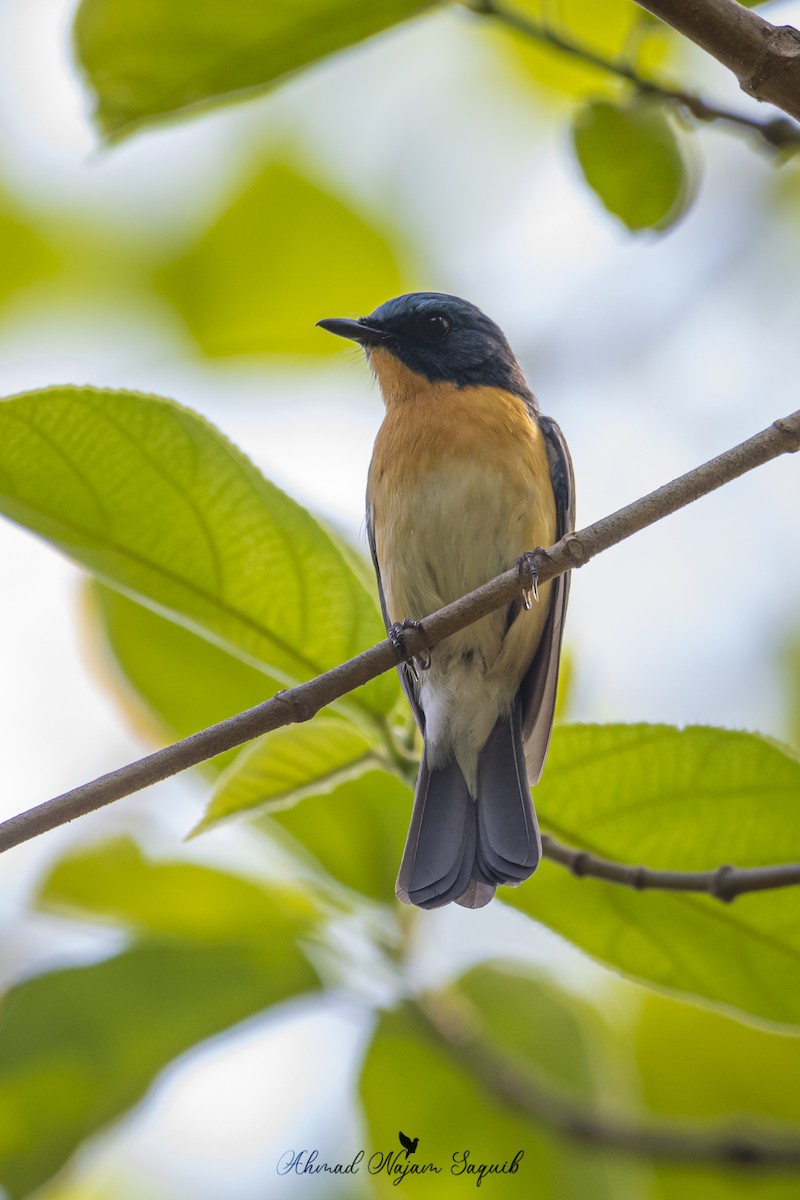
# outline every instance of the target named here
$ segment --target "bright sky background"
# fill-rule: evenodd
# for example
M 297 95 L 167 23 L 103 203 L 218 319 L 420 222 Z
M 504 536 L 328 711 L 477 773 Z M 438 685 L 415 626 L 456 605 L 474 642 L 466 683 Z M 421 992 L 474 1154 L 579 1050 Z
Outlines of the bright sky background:
M 632 239 L 605 214 L 578 178 L 562 113 L 541 119 L 464 17 L 443 13 L 325 65 L 266 99 L 154 133 L 100 154 L 67 52 L 70 0 L 4 0 L 0 8 L 0 169 L 9 187 L 40 203 L 52 194 L 105 222 L 133 223 L 151 238 L 155 221 L 202 220 L 233 181 L 255 140 L 292 135 L 345 191 L 352 184 L 379 210 L 388 198 L 429 257 L 431 290 L 455 291 L 476 301 L 505 328 L 546 411 L 560 420 L 572 448 L 578 482 L 579 523 L 586 524 L 728 447 L 796 407 L 800 225 L 756 219 L 772 184 L 772 165 L 738 139 L 712 129 L 701 134 L 704 163 L 698 202 L 680 229 L 662 240 Z M 566 640 L 576 660 L 572 719 L 720 724 L 787 736 L 781 660 L 787 632 L 798 624 L 797 463 L 787 456 L 598 559 L 575 578 Z M 360 539 L 366 469 L 382 405 L 362 363 L 353 354 L 303 373 L 248 364 L 190 361 L 184 333 L 159 313 L 103 306 L 43 309 L 32 295 L 0 325 L 1 394 L 52 383 L 81 382 L 159 392 L 206 413 L 291 493 Z M 100 1188 L 130 1171 L 148 1179 L 152 1196 L 213 1197 L 222 1171 L 231 1197 L 300 1195 L 288 1180 L 276 1190 L 273 1161 L 299 1134 L 358 1145 L 356 1119 L 343 1103 L 363 1031 L 356 1000 L 344 997 L 280 1024 L 253 1021 L 219 1052 L 214 1046 L 167 1072 L 151 1105 L 105 1137 L 89 1170 Z M 80 574 L 51 550 L 7 523 L 0 523 L 0 718 L 4 747 L 2 817 L 141 754 L 143 748 L 108 701 L 76 633 Z M 42 917 L 19 921 L 19 907 L 38 872 L 77 834 L 69 828 L 0 859 L 4 976 L 53 960 L 52 924 Z M 433 913 L 418 970 L 432 979 L 454 940 L 474 957 L 517 944 L 521 918 L 493 907 L 492 913 Z M 98 832 L 132 822 L 166 828 L 177 842 L 190 824 L 197 793 L 183 780 L 90 819 Z M 240 864 L 242 842 L 233 829 L 192 843 L 191 853 Z M 730 80 L 696 54 L 692 60 L 704 90 L 746 107 Z M 543 933 L 530 955 L 580 979 L 580 968 Z M 58 948 L 61 957 L 104 953 L 111 943 L 77 934 Z M 304 1111 L 315 1071 L 321 1083 L 317 1110 Z M 783 4 L 770 19 L 799 20 L 800 6 Z M 360 136 L 342 136 L 341 126 L 356 113 Z M 386 296 L 353 298 L 367 310 Z

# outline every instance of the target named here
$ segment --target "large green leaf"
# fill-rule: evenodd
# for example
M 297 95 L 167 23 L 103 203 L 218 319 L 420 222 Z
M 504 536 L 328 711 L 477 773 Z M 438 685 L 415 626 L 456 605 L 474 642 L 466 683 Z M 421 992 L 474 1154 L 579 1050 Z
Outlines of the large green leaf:
M 701 727 L 680 730 L 666 726 L 575 726 L 558 728 L 544 775 L 533 794 L 543 828 L 569 845 L 621 862 L 675 870 L 707 870 L 726 863 L 750 867 L 800 859 L 800 760 L 758 735 Z M 577 879 L 562 867 L 546 862 L 534 878 L 518 889 L 500 892 L 505 900 L 546 924 L 606 964 L 634 978 L 774 1022 L 800 1025 L 800 928 L 796 888 L 745 895 L 728 906 L 701 894 L 637 891 L 591 879 Z
M 370 770 L 365 773 L 340 784 L 332 791 L 306 798 L 300 804 L 271 813 L 265 827 L 273 829 L 277 826 L 284 830 L 339 882 L 374 899 L 392 905 L 396 904 L 394 886 L 411 811 L 412 789 L 396 776 L 385 770 Z
M 58 971 L 28 980 L 11 990 L 0 1005 L 0 1182 L 12 1200 L 19 1200 L 56 1173 L 82 1141 L 139 1101 L 163 1066 L 195 1044 L 264 1009 L 314 986 L 314 974 L 298 953 L 275 971 L 270 962 L 277 935 L 273 933 L 268 946 L 182 943 L 140 945 L 101 964 Z
M 359 0 L 231 0 L 223 6 L 208 0 L 82 0 L 75 19 L 75 43 L 79 60 L 97 96 L 95 117 L 103 134 L 113 138 L 164 117 L 227 100 L 259 94 L 280 77 L 430 8 L 432 0 L 381 0 L 381 4 L 366 4 Z
M 786 1083 L 800 1074 L 800 1039 L 748 1026 L 716 1013 L 650 992 L 627 1039 L 635 1054 L 640 1073 L 642 1103 L 662 1120 L 695 1119 L 698 1123 L 713 1121 L 748 1129 L 758 1128 L 777 1140 L 796 1137 L 800 1121 L 800 1090 Z M 707 1168 L 700 1170 L 664 1163 L 655 1169 L 655 1200 L 795 1200 L 798 1194 L 797 1173 L 753 1172 Z
M 241 755 L 220 781 L 204 815 L 195 832 L 203 831 L 226 817 L 263 806 L 269 809 L 285 807 L 307 796 L 331 791 L 339 783 L 362 772 L 378 761 L 374 742 L 352 723 L 319 717 L 311 723 L 277 730 L 264 736 Z
M 676 134 L 667 116 L 654 104 L 637 102 L 624 106 L 599 101 L 586 105 L 576 116 L 574 127 L 575 150 L 586 180 L 609 212 L 618 217 L 631 231 L 668 229 L 684 215 L 691 197 L 688 168 Z
M 308 899 L 299 891 L 269 886 L 202 865 L 179 861 L 155 862 L 145 858 L 134 841 L 124 836 L 101 844 L 74 850 L 57 862 L 39 888 L 38 906 L 92 920 L 108 921 L 131 929 L 144 936 L 180 938 L 200 941 L 248 943 L 268 951 L 272 970 L 278 975 L 285 970 L 292 974 L 299 959 L 293 939 L 308 931 L 315 915 Z
M 159 273 L 158 284 L 180 313 L 203 353 L 214 356 L 276 353 L 329 355 L 341 352 L 336 340 L 314 328 L 320 317 L 371 310 L 380 301 L 408 289 L 384 234 L 340 201 L 286 164 L 274 161 L 265 165 L 198 240 Z
M 84 615 L 94 659 L 102 655 L 101 675 L 135 726 L 158 741 L 186 736 L 270 698 L 280 687 L 280 683 L 230 652 L 94 579 L 88 585 Z M 205 766 L 220 769 L 240 752 L 233 750 L 212 760 Z
M 304 509 L 264 478 L 243 454 L 202 418 L 170 401 L 152 396 L 87 388 L 56 387 L 11 398 L 0 403 L 0 511 L 50 540 L 102 579 L 163 612 L 287 682 L 311 678 L 386 636 L 376 603 L 332 537 Z M 348 702 L 351 711 L 386 713 L 397 699 L 397 680 L 390 673 L 356 692 Z
M 368 1124 L 370 1153 L 393 1154 L 401 1167 L 406 1161 L 397 1138 L 398 1129 L 420 1140 L 411 1164 L 438 1166 L 441 1172 L 417 1174 L 403 1182 L 418 1197 L 463 1197 L 475 1189 L 477 1175 L 453 1174 L 454 1156 L 468 1152 L 467 1165 L 511 1162 L 519 1150 L 524 1151 L 516 1172 L 486 1178 L 482 1184 L 509 1198 L 537 1196 L 562 1200 L 603 1200 L 637 1194 L 620 1189 L 618 1173 L 602 1158 L 576 1153 L 499 1098 L 458 1059 L 458 1052 L 443 1049 L 411 1002 L 383 1016 L 370 1046 L 361 1079 L 361 1092 Z M 585 1100 L 595 1094 L 594 1069 L 581 1007 L 539 977 L 483 966 L 461 980 L 455 995 L 445 995 L 445 1001 L 454 1005 L 454 1020 L 477 1034 L 521 1071 L 533 1069 L 557 1090 Z M 384 1169 L 374 1176 L 379 1196 L 397 1195 L 396 1179 Z

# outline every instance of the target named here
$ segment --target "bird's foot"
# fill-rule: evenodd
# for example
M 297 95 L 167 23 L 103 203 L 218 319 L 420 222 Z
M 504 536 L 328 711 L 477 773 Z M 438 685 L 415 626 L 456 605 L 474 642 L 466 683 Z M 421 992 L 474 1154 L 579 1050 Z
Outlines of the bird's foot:
M 431 648 L 426 648 L 424 654 L 413 655 L 409 652 L 406 641 L 406 635 L 409 630 L 418 629 L 424 633 L 423 627 L 421 622 L 411 618 L 406 618 L 401 622 L 396 622 L 388 630 L 388 637 L 399 658 L 408 663 L 413 673 L 418 678 L 418 671 L 427 671 L 431 665 Z
M 535 562 L 535 557 L 540 547 L 536 550 L 524 552 L 516 561 L 522 587 L 522 601 L 526 610 L 530 610 L 532 606 L 532 600 L 539 601 L 538 585 L 538 574 Z

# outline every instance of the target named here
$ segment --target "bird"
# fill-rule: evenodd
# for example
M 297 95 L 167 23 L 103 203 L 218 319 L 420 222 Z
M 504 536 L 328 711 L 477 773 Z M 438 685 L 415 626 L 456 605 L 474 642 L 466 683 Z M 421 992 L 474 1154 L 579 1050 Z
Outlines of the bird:
M 567 444 L 557 422 L 544 415 L 502 330 L 474 304 L 450 294 L 417 291 L 390 299 L 364 317 L 322 319 L 321 328 L 360 344 L 379 385 L 386 409 L 368 470 L 366 526 L 384 621 L 397 651 L 403 656 L 403 632 L 430 614 L 518 563 L 522 584 L 519 598 L 442 641 L 429 653 L 399 663 L 400 680 L 424 740 L 409 830 L 395 888 L 399 901 L 429 910 L 454 902 L 466 908 L 481 908 L 493 898 L 499 885 L 517 886 L 534 872 L 541 857 L 541 840 L 529 785 L 539 781 L 552 731 L 561 645 L 569 588 L 568 572 L 537 588 L 532 551 L 552 544 L 574 528 L 574 474 Z
M 419 1140 L 418 1137 L 411 1138 L 400 1131 L 398 1134 L 399 1140 L 402 1146 L 405 1150 L 405 1158 L 408 1159 L 410 1155 L 416 1152 Z

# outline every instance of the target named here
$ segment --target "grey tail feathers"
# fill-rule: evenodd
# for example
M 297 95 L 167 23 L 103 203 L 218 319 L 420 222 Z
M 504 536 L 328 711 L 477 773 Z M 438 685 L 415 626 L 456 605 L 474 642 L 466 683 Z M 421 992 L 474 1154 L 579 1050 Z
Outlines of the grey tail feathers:
M 499 884 L 516 886 L 533 873 L 541 857 L 541 842 L 527 778 L 521 734 L 519 705 L 509 717 L 499 719 L 478 758 L 477 798 L 473 800 L 459 766 L 453 759 L 440 769 L 429 770 L 424 754 L 420 767 L 410 828 L 395 891 L 400 901 L 431 909 L 454 901 L 468 908 L 482 907 L 492 899 Z

